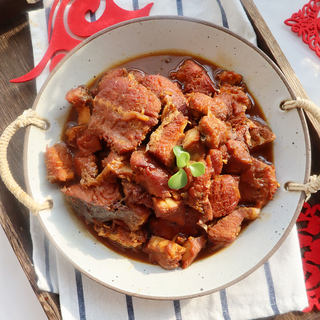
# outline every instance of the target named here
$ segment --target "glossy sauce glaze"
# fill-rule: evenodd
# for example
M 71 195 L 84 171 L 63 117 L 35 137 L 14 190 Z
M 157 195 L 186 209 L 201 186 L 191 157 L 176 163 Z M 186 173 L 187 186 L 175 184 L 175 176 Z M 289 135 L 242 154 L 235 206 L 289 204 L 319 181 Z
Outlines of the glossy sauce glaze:
M 193 59 L 195 60 L 204 67 L 217 89 L 218 87 L 215 76 L 224 69 L 206 60 L 204 60 L 199 57 L 183 55 L 174 52 L 166 54 L 159 54 L 140 56 L 113 66 L 111 69 L 116 68 L 125 68 L 129 71 L 133 70 L 145 73 L 146 74 L 159 74 L 169 78 L 171 73 L 177 70 L 180 65 L 187 59 Z M 105 238 L 99 237 L 94 229 L 93 224 L 88 223 L 84 217 L 76 215 L 86 228 L 97 240 L 105 245 L 112 250 L 131 259 L 149 263 L 147 254 L 140 250 L 138 252 L 131 249 L 126 249 L 109 241 Z M 273 162 L 273 143 L 269 143 L 257 148 L 251 152 L 252 156 L 261 159 L 265 162 L 269 163 Z M 261 108 L 249 90 L 246 91 L 252 103 L 252 107 L 247 113 L 248 117 L 260 122 L 266 124 L 266 119 Z M 202 250 L 199 254 L 196 260 L 202 259 L 211 255 L 224 248 L 224 247 L 211 245 Z M 77 114 L 72 108 L 65 124 L 64 129 L 75 124 Z M 104 72 L 101 73 L 101 74 L 93 78 L 87 85 L 93 92 Z M 251 223 L 246 222 L 242 225 L 241 232 Z M 63 133 L 61 139 L 64 140 Z

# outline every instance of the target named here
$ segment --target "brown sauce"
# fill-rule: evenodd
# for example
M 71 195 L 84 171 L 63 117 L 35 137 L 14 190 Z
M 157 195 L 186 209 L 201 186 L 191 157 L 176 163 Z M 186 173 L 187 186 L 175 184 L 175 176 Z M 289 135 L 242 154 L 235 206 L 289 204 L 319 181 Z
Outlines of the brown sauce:
M 150 54 L 131 59 L 112 66 L 110 69 L 122 67 L 131 70 L 136 70 L 141 71 L 147 74 L 160 74 L 166 77 L 170 77 L 170 73 L 176 70 L 183 61 L 187 59 L 194 59 L 205 68 L 211 79 L 216 83 L 215 79 L 215 75 L 220 72 L 222 68 L 208 61 L 196 56 L 191 56 L 180 54 L 177 52 L 171 52 L 167 54 Z M 87 223 L 83 217 L 76 215 L 85 227 L 98 241 L 102 243 L 110 249 L 128 258 L 146 263 L 149 263 L 147 254 L 141 251 L 134 251 L 130 249 L 126 249 L 112 242 L 105 238 L 98 236 L 93 227 L 93 224 Z M 269 143 L 250 152 L 254 157 L 258 157 L 264 161 L 271 163 L 273 162 L 273 144 Z M 248 94 L 252 102 L 252 109 L 247 113 L 249 117 L 266 124 L 267 120 L 259 104 L 248 89 Z M 200 252 L 196 259 L 197 260 L 205 258 L 213 254 L 226 247 L 227 246 L 207 245 L 207 247 Z M 76 122 L 77 115 L 75 110 L 71 109 L 63 130 L 64 133 L 66 128 Z M 101 72 L 101 74 L 94 77 L 87 85 L 90 89 L 94 89 L 105 72 Z M 241 228 L 241 232 L 246 229 L 250 222 L 244 221 Z M 60 139 L 64 140 L 63 132 Z

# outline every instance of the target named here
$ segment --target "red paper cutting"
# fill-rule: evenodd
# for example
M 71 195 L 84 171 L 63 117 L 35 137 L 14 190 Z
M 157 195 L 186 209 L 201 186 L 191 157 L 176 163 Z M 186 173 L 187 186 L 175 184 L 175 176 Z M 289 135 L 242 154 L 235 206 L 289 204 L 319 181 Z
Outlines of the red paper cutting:
M 116 5 L 112 0 L 106 0 L 106 6 L 107 10 L 105 10 L 100 18 L 94 22 L 90 22 L 85 19 L 85 16 L 88 11 L 95 12 L 99 9 L 100 0 L 92 0 L 88 3 L 89 1 L 75 0 L 73 4 L 70 9 L 68 17 L 68 23 L 71 31 L 75 34 L 82 37 L 86 37 L 91 35 L 95 33 L 100 30 L 117 23 L 135 18 L 140 17 L 148 16 L 152 7 L 153 3 L 149 4 L 143 8 L 135 11 L 131 11 L 125 10 Z
M 309 303 L 309 306 L 303 311 L 307 312 L 311 311 L 314 309 L 320 310 L 320 204 L 317 204 L 311 207 L 308 203 L 304 203 L 304 209 L 301 213 L 297 221 L 298 225 L 299 237 L 301 249 L 303 253 L 302 259 L 305 277 L 305 280 Z
M 139 17 L 148 16 L 152 7 L 153 3 L 149 4 L 143 8 L 138 10 L 132 11 L 125 10 L 116 5 L 113 0 L 106 0 L 106 7 L 102 15 L 98 20 L 91 22 L 87 21 L 85 17 L 88 12 L 94 13 L 99 9 L 100 0 L 93 0 L 89 1 L 85 0 L 54 0 L 50 13 L 48 25 L 48 33 L 49 45 L 41 61 L 30 71 L 26 74 L 10 81 L 15 83 L 28 81 L 38 77 L 51 59 L 50 72 L 64 56 L 68 52 L 83 40 L 76 37 L 87 37 L 107 27 L 119 22 Z M 71 3 L 69 10 L 68 15 L 66 20 L 70 29 L 73 34 L 69 34 L 64 23 L 67 6 Z
M 297 12 L 292 14 L 292 16 L 284 21 L 285 24 L 291 27 L 291 30 L 301 36 L 304 43 L 306 43 L 309 47 L 311 49 L 320 57 L 320 39 L 319 35 L 320 25 L 320 19 L 318 16 L 320 9 L 320 0 L 312 0 L 305 4 L 302 9 Z

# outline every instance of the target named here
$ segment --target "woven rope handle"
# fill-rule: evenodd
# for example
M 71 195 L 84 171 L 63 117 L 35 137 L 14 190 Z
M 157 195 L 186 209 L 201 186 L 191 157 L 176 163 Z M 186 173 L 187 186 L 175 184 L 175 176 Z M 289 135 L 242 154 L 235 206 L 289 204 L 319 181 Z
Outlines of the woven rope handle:
M 296 100 L 289 100 L 284 102 L 281 107 L 282 109 L 287 111 L 296 108 L 300 108 L 311 113 L 320 124 L 320 108 L 310 100 L 299 98 Z M 312 194 L 317 192 L 320 188 L 320 175 L 313 175 L 309 177 L 309 181 L 305 184 L 301 184 L 292 182 L 287 183 L 287 189 L 290 191 L 304 191 L 306 195 L 306 200 L 307 202 Z
M 7 155 L 7 151 L 9 143 L 13 135 L 21 128 L 25 127 L 29 125 L 33 125 L 44 130 L 47 129 L 47 122 L 39 117 L 32 109 L 28 109 L 7 127 L 3 132 L 0 138 L 0 175 L 4 183 L 13 195 L 33 213 L 36 214 L 42 210 L 48 209 L 52 207 L 52 200 L 47 200 L 43 203 L 38 203 L 33 199 L 24 191 L 21 188 L 14 179 L 11 173 L 8 162 Z

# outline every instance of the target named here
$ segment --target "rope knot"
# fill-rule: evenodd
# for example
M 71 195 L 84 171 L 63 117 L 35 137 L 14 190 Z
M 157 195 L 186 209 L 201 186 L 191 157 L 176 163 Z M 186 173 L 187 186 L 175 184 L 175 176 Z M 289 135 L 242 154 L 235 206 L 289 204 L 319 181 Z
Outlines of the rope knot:
M 313 175 L 309 177 L 309 181 L 303 186 L 305 186 L 305 190 L 304 191 L 307 197 L 307 198 L 306 202 L 311 196 L 311 194 L 316 193 L 319 189 L 320 191 L 320 180 L 317 175 Z
M 312 101 L 298 97 L 296 100 L 288 100 L 283 103 L 281 107 L 284 110 L 288 111 L 295 108 L 300 108 L 306 111 L 311 113 L 320 124 L 320 108 L 315 104 Z M 312 175 L 306 184 L 290 183 L 288 190 L 295 191 L 304 191 L 306 195 L 306 201 L 308 201 L 312 194 L 317 192 L 320 188 L 320 176 Z
M 46 130 L 48 127 L 48 122 L 45 120 L 39 117 L 35 111 L 31 109 L 27 109 L 18 117 L 15 123 L 15 125 L 19 128 L 27 126 L 31 124 L 35 125 L 36 126 L 41 129 Z

